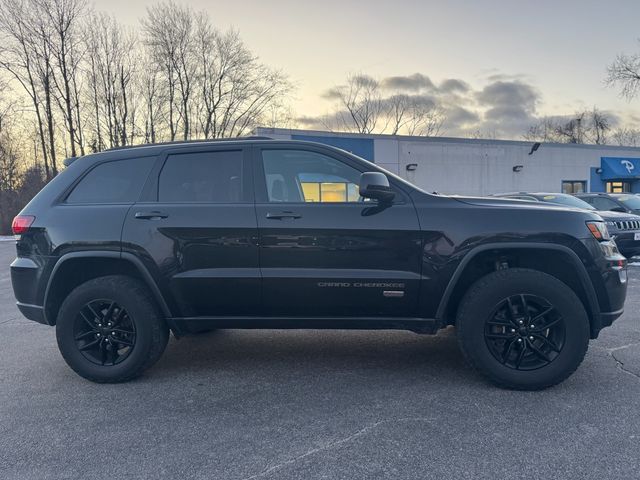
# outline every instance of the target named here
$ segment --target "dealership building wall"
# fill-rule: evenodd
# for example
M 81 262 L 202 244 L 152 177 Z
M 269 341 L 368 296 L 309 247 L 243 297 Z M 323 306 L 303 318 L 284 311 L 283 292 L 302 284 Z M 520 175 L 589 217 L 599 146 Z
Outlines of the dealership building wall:
M 292 139 L 312 141 L 331 145 L 344 149 L 375 163 L 415 184 L 424 190 L 450 194 L 479 195 L 519 191 L 530 191 L 561 192 L 563 187 L 595 192 L 607 191 L 607 186 L 623 189 L 640 194 L 640 148 L 592 145 L 558 144 L 515 141 L 386 135 L 368 135 L 304 130 L 259 128 L 253 133 L 277 139 Z

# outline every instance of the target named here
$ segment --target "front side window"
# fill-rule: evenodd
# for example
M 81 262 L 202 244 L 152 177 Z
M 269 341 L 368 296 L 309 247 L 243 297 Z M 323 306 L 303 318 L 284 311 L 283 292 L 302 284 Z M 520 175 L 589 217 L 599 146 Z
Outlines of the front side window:
M 158 198 L 160 202 L 167 203 L 237 203 L 243 201 L 242 160 L 242 150 L 232 151 L 197 152 L 169 155 L 161 171 L 158 188 Z
M 138 198 L 156 157 L 145 157 L 141 158 L 113 161 L 99 164 L 84 176 L 67 197 L 66 202 L 73 204 L 89 203 L 94 204 L 107 204 L 134 203 Z
M 269 202 L 310 203 L 326 203 L 355 202 L 364 201 L 359 194 L 359 181 L 361 172 L 356 169 L 328 156 L 314 152 L 298 150 L 262 150 L 262 159 L 265 175 L 265 183 Z

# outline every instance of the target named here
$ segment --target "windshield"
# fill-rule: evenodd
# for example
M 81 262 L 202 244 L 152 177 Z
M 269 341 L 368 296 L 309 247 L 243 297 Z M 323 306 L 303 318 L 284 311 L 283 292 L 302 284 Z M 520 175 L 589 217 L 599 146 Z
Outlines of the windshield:
M 582 200 L 571 195 L 561 194 L 554 194 L 552 195 L 546 195 L 541 197 L 541 200 L 545 202 L 554 203 L 587 210 L 595 210 L 595 208 L 586 202 Z
M 627 208 L 634 210 L 640 209 L 640 197 L 633 195 L 621 195 L 613 197 L 619 201 L 623 203 Z

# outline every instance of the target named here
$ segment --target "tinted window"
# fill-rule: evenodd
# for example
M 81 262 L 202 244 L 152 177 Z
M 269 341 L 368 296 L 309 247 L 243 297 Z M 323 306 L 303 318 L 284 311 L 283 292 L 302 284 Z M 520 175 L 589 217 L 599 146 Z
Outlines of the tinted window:
M 232 151 L 202 152 L 170 155 L 167 159 L 160 176 L 159 185 L 159 201 L 173 203 L 236 203 L 242 201 L 243 197 L 242 166 L 242 151 Z
M 589 202 L 598 210 L 604 211 L 619 207 L 617 203 L 610 199 L 605 197 L 591 197 Z
M 640 209 L 640 197 L 633 195 L 622 195 L 614 197 L 619 201 L 627 208 L 632 209 Z
M 109 162 L 98 165 L 82 178 L 67 198 L 67 203 L 132 203 L 137 200 L 156 157 L 145 157 L 145 158 L 122 160 Z
M 270 202 L 297 202 L 320 203 L 351 202 L 362 201 L 359 192 L 359 181 L 361 172 L 350 166 L 333 158 L 313 152 L 294 150 L 264 150 L 262 153 L 267 193 Z
M 594 207 L 588 203 L 578 198 L 571 195 L 558 195 L 550 194 L 542 197 L 542 200 L 545 202 L 564 205 L 577 208 L 589 210 L 594 210 Z

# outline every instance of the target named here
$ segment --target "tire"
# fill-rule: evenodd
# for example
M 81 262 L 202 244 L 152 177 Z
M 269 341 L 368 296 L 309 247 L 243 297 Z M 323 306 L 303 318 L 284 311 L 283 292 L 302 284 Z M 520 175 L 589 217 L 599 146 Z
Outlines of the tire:
M 146 286 L 136 279 L 126 276 L 114 275 L 92 279 L 74 289 L 63 302 L 58 313 L 56 328 L 57 343 L 64 360 L 79 375 L 96 383 L 117 383 L 131 380 L 153 365 L 161 356 L 168 342 L 169 330 Z
M 480 279 L 469 288 L 459 306 L 456 321 L 457 336 L 462 353 L 469 364 L 497 386 L 519 390 L 541 390 L 557 384 L 569 377 L 580 365 L 586 353 L 590 337 L 589 320 L 582 302 L 568 286 L 553 276 L 534 270 L 514 268 L 494 272 Z M 537 314 L 547 311 L 546 316 L 541 317 Z

